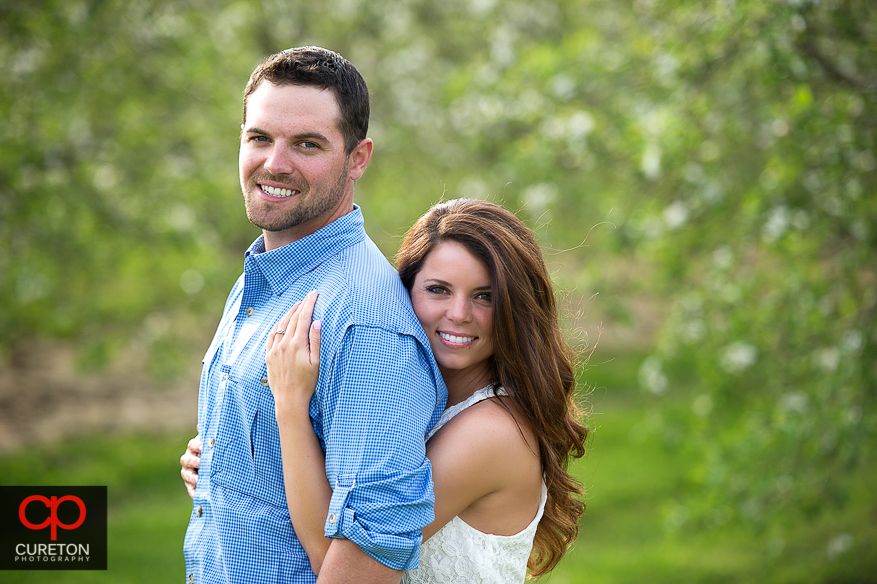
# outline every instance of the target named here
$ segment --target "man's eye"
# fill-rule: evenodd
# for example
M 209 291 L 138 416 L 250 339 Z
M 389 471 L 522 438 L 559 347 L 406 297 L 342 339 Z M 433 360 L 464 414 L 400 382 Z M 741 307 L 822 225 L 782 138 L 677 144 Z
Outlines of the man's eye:
M 255 142 L 267 142 L 269 139 L 265 136 L 251 136 L 248 140 Z
M 313 142 L 307 141 L 301 143 L 301 146 L 306 149 L 317 149 L 318 145 Z

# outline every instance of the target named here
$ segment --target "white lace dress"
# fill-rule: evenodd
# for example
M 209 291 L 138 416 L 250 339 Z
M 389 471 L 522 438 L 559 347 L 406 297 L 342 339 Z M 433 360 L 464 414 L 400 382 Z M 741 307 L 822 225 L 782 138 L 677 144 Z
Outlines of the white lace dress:
M 526 568 L 538 523 L 542 517 L 547 498 L 547 490 L 543 481 L 539 508 L 535 517 L 525 529 L 515 535 L 504 536 L 481 533 L 456 516 L 421 546 L 419 568 L 404 573 L 402 584 L 476 583 L 483 584 L 504 584 L 525 582 Z M 504 388 L 489 386 L 477 391 L 468 399 L 447 409 L 429 435 L 430 437 L 458 413 L 487 398 L 505 394 Z

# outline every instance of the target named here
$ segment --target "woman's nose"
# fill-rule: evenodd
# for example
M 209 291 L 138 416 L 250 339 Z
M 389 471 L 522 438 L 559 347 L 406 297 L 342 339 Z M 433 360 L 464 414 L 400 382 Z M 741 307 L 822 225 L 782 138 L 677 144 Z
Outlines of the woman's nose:
M 454 298 L 448 312 L 448 318 L 454 322 L 467 322 L 470 318 L 470 309 L 468 299 L 462 298 Z

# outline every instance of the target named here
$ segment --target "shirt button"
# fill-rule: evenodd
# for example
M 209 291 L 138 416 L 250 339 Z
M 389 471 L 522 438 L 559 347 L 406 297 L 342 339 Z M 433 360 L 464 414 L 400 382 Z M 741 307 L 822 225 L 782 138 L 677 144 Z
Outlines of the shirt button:
M 195 583 L 194 582 L 194 576 L 193 574 L 189 574 L 188 577 L 188 582 L 191 584 Z
M 215 443 L 215 438 L 211 438 L 210 443 L 209 443 L 211 448 L 214 447 Z
M 247 316 L 251 316 L 254 314 L 254 310 L 252 307 L 248 307 L 246 310 L 246 314 Z
M 227 380 L 228 376 L 228 374 L 226 373 L 222 373 L 221 375 L 221 379 L 223 380 Z
M 261 380 L 261 383 L 262 385 L 267 387 L 268 385 L 268 379 L 267 377 L 263 377 Z
M 334 524 L 336 520 L 336 516 L 333 512 L 333 514 L 330 514 L 328 518 L 330 524 Z
M 196 508 L 196 513 L 198 517 L 201 517 L 203 512 L 201 505 Z

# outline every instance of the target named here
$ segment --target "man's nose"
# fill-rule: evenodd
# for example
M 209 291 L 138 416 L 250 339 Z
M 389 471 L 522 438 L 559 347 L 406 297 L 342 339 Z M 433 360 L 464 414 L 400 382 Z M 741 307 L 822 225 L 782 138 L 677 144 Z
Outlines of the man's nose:
M 293 173 L 295 169 L 289 152 L 285 145 L 279 143 L 275 143 L 268 154 L 264 164 L 264 169 L 272 174 L 289 174 Z

